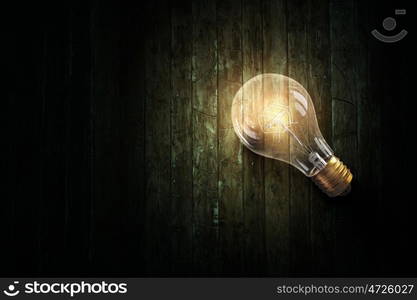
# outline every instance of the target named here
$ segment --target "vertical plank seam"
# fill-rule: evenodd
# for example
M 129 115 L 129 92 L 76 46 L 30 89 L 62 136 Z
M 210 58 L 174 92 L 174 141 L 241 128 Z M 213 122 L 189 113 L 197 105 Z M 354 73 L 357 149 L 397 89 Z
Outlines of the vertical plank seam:
M 172 11 L 172 2 L 170 1 L 168 2 L 169 20 L 169 29 L 170 37 L 169 46 L 170 44 L 169 51 L 169 71 L 170 93 L 169 97 L 170 101 L 169 106 L 169 135 L 170 139 L 169 148 L 169 198 L 168 221 L 168 226 L 167 231 L 168 229 L 169 236 L 172 236 L 172 228 L 173 230 L 172 221 L 172 215 L 173 217 L 172 208 L 173 199 L 172 194 L 172 172 L 172 158 L 173 154 L 172 150 L 173 138 L 172 124 L 173 114 L 173 93 L 172 70 L 173 53 L 172 49 L 173 35 L 172 30 L 173 32 Z M 168 252 L 170 254 L 168 258 L 169 265 L 168 268 L 169 271 L 172 271 L 172 245 L 170 242 Z
M 292 212 L 291 208 L 292 204 L 292 191 L 291 186 L 292 184 L 291 167 L 292 166 L 288 165 L 288 184 L 289 182 L 288 191 L 288 230 L 289 240 L 288 244 L 289 256 L 288 258 L 290 262 L 288 266 L 288 276 L 293 269 L 292 262 L 292 241 L 291 243 L 292 237 L 292 233 L 291 229 L 292 223 Z M 290 75 L 289 72 L 290 68 L 289 41 L 290 41 L 289 36 L 289 28 L 288 23 L 289 17 L 288 2 L 289 1 L 285 0 L 285 13 L 286 17 L 285 22 L 287 38 L 286 45 L 287 64 L 286 68 L 287 74 L 285 75 Z M 289 153 L 288 157 L 291 162 L 291 152 L 290 139 L 288 139 L 289 144 L 288 147 Z
M 361 112 L 360 114 L 362 104 L 360 94 L 357 99 L 355 111 L 356 113 L 356 123 L 355 121 L 356 129 L 356 148 L 357 154 L 356 152 L 355 159 L 360 153 L 360 132 L 359 134 L 360 126 L 360 118 Z M 360 33 L 359 22 L 359 7 L 357 2 L 353 2 L 355 14 L 354 19 L 354 23 L 355 29 L 359 30 L 359 34 Z M 356 166 L 358 174 L 362 173 L 361 172 L 361 161 L 360 159 L 356 159 Z M 355 66 L 355 76 L 354 80 L 356 85 L 358 81 L 358 71 L 356 63 Z M 366 54 L 368 51 L 368 49 L 366 49 Z
M 148 206 L 147 199 L 147 188 L 146 179 L 147 181 L 146 172 L 146 146 L 147 116 L 146 112 L 147 104 L 147 80 L 146 73 L 147 75 L 146 53 L 147 49 L 146 46 L 148 38 L 148 32 L 145 36 L 145 43 L 142 44 L 143 66 L 142 75 L 144 80 L 142 89 L 143 97 L 143 106 L 142 110 L 143 118 L 143 152 L 142 156 L 143 162 L 143 176 L 144 180 L 143 191 L 142 190 L 143 196 L 143 200 L 142 207 L 144 219 L 142 227 L 143 233 L 142 241 L 147 242 L 146 235 L 147 223 L 146 218 L 146 214 Z M 142 261 L 142 267 L 145 273 L 147 273 L 147 267 L 146 260 L 145 257 Z M 147 245 L 145 244 L 141 252 L 146 254 L 147 248 L 146 250 Z M 146 15 L 146 5 L 144 5 L 144 10 Z
M 264 29 L 264 0 L 260 0 L 259 2 L 260 7 L 261 23 L 261 29 L 260 33 L 262 41 L 261 42 L 261 74 L 263 74 L 264 64 L 264 50 L 263 52 L 265 42 Z M 265 253 L 264 257 L 266 258 L 265 261 L 264 266 L 268 260 L 266 248 L 266 210 L 265 199 L 266 191 L 265 193 L 266 186 L 267 185 L 263 184 L 262 193 L 263 191 L 263 209 L 264 215 L 263 226 L 264 230 L 263 239 L 263 245 Z M 261 89 L 262 99 L 262 109 L 264 110 L 265 93 L 265 89 L 263 77 L 262 78 L 262 85 Z M 263 180 L 265 183 L 265 168 L 263 168 Z M 267 267 L 263 270 L 266 271 Z M 264 139 L 263 143 L 265 143 Z M 264 120 L 261 121 L 264 122 Z M 265 135 L 264 138 L 265 139 Z
M 194 121 L 194 66 L 195 44 L 194 37 L 195 33 L 194 12 L 193 6 L 194 2 L 191 2 L 191 15 L 192 15 L 191 19 L 192 23 L 191 38 L 191 88 L 190 86 L 191 92 L 191 125 L 192 129 L 191 140 L 191 180 L 191 191 L 192 205 L 191 210 L 192 214 L 191 219 L 192 226 L 191 245 L 191 266 L 193 272 L 195 269 L 195 262 L 194 258 L 195 248 L 195 210 L 194 187 L 195 187 L 194 180 L 194 163 L 195 165 L 194 156 L 194 132 L 195 130 Z
M 327 33 L 329 44 L 329 52 L 327 73 L 329 82 L 329 91 L 331 108 L 330 113 L 330 137 L 333 148 L 334 146 L 334 103 L 332 95 L 332 87 L 333 83 L 332 72 L 332 46 L 333 46 L 331 34 L 331 0 L 328 0 L 327 5 Z M 336 258 L 336 247 L 337 229 L 336 225 L 337 215 L 337 209 L 332 209 L 331 214 L 330 223 L 331 221 L 333 239 L 331 244 L 333 248 L 331 252 L 333 256 L 331 257 L 332 261 L 331 262 L 329 271 L 334 274 L 335 270 Z
M 264 262 L 262 260 L 263 265 L 262 272 L 265 273 L 267 269 L 266 264 L 267 260 L 265 258 L 267 253 L 266 248 L 266 202 L 265 198 L 266 192 L 265 193 L 266 186 L 265 181 L 266 183 L 265 176 L 265 160 L 267 160 L 263 157 L 261 158 L 262 178 L 262 200 L 261 204 L 263 207 L 262 211 L 263 213 L 263 229 L 262 227 L 263 232 L 262 236 L 263 250 L 262 248 Z M 261 23 L 261 29 L 260 34 L 262 39 L 261 46 L 261 74 L 265 73 L 264 72 L 264 41 L 265 43 L 264 36 L 264 12 L 263 8 L 264 0 L 260 0 L 259 5 L 260 5 Z M 262 99 L 263 97 L 262 105 L 264 108 L 264 80 L 262 80 Z
M 246 216 L 245 197 L 245 164 L 244 153 L 245 149 L 242 147 L 241 155 L 242 157 L 242 171 L 241 176 L 242 196 L 241 200 L 242 208 L 242 222 L 243 232 L 245 232 L 245 220 Z M 244 36 L 243 38 L 244 30 L 244 13 L 245 5 L 244 0 L 241 0 L 241 12 L 240 16 L 241 20 L 241 25 L 240 29 L 241 33 L 241 61 L 242 65 L 241 72 L 241 80 L 242 86 L 243 88 L 244 80 Z M 246 270 L 246 264 L 244 263 L 246 260 L 246 251 L 243 251 L 243 255 L 242 256 L 244 261 L 243 264 L 243 270 Z M 244 90 L 242 88 L 242 100 L 244 96 L 243 94 Z M 246 249 L 245 245 L 243 245 L 243 249 Z M 243 116 L 243 111 L 242 114 Z
M 290 231 L 291 225 L 291 168 L 292 166 L 288 164 L 286 167 L 288 172 L 287 171 L 288 184 L 287 188 L 288 196 L 288 200 L 287 198 L 288 204 L 288 225 L 287 229 L 288 237 L 287 246 L 288 252 L 286 253 L 291 253 L 291 229 Z M 286 73 L 285 75 L 289 76 L 289 62 L 288 29 L 288 2 L 287 0 L 283 0 L 284 1 L 285 19 L 285 29 L 287 33 L 286 38 L 286 45 L 285 43 L 286 51 L 286 65 L 285 69 Z M 283 276 L 289 276 L 291 268 L 290 263 L 288 263 L 286 267 L 287 267 L 286 273 L 282 273 Z M 288 150 L 290 150 L 290 146 L 289 148 L 290 143 L 289 136 L 288 139 Z M 288 258 L 287 256 L 287 260 L 291 261 L 289 256 Z M 288 104 L 288 99 L 287 102 Z
M 330 75 L 329 73 L 330 86 L 331 92 L 330 90 L 331 98 L 331 140 L 333 147 L 335 142 L 334 131 L 335 122 L 334 117 L 335 106 L 335 102 L 333 99 L 332 91 L 333 83 L 333 74 L 332 70 L 333 62 L 333 54 L 332 56 L 333 50 L 333 45 L 332 40 L 331 29 L 333 25 L 331 14 L 332 6 L 333 8 L 332 0 L 329 0 L 328 11 L 329 18 L 328 16 L 329 37 L 330 59 Z
M 332 0 L 329 0 L 327 9 L 328 17 L 328 27 L 329 47 L 330 51 L 329 62 L 328 79 L 330 82 L 330 89 L 331 113 L 330 120 L 331 118 L 330 134 L 331 144 L 334 151 L 335 142 L 334 137 L 334 128 L 335 122 L 334 117 L 335 107 L 335 103 L 333 99 L 333 74 L 332 70 L 333 66 L 333 53 L 332 33 L 331 35 L 332 29 L 332 17 L 331 12 L 333 4 L 332 5 Z M 334 274 L 336 262 L 337 240 L 337 235 L 338 233 L 336 225 L 337 215 L 337 208 L 333 210 L 332 216 L 331 218 L 333 239 L 332 243 L 333 247 L 333 261 L 331 265 L 332 270 Z
M 305 28 L 304 33 L 306 37 L 306 65 L 303 67 L 307 68 L 307 91 L 310 90 L 311 86 L 311 39 L 310 41 L 311 35 L 311 28 L 310 24 L 312 17 L 311 13 L 312 5 L 312 0 L 308 0 L 308 7 L 307 24 L 305 24 Z M 308 187 L 308 212 L 309 210 L 308 219 L 308 227 L 309 237 L 310 245 L 309 243 L 310 261 L 310 265 L 307 269 L 307 272 L 312 273 L 311 264 L 314 258 L 313 254 L 313 244 L 312 221 L 313 210 L 312 199 L 312 195 L 313 183 L 309 180 Z M 308 125 L 310 125 L 310 120 L 308 120 Z
M 215 4 L 216 6 L 215 10 L 216 42 L 216 121 L 217 147 L 216 151 L 217 159 L 217 181 L 216 179 L 217 196 L 216 200 L 217 202 L 216 206 L 217 210 L 217 215 L 215 215 L 216 219 L 214 220 L 216 225 L 216 253 L 215 251 L 216 259 L 216 266 L 218 273 L 221 269 L 220 258 L 221 251 L 220 246 L 221 245 L 220 240 L 220 227 L 219 223 L 220 207 L 220 190 L 219 186 L 220 174 L 219 148 L 219 142 L 220 137 L 219 132 L 219 76 L 219 47 L 218 42 L 219 44 L 218 25 L 218 4 L 217 0 Z

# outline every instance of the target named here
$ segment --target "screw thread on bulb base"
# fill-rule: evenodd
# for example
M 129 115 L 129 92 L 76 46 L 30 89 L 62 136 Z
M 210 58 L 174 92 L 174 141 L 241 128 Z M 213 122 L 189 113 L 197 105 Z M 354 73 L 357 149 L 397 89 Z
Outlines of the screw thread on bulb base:
M 317 174 L 311 178 L 316 185 L 325 193 L 330 197 L 342 196 L 348 194 L 350 191 L 350 184 L 352 180 L 353 176 L 349 169 L 336 157 L 332 156 L 328 161 L 326 166 Z

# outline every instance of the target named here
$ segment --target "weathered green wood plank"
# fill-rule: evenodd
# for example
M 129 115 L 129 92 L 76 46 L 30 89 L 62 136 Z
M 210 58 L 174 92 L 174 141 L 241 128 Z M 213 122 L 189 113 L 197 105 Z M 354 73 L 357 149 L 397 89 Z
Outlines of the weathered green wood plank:
M 215 272 L 218 268 L 218 181 L 217 150 L 218 146 L 217 109 L 217 45 L 216 22 L 216 1 L 206 1 L 193 2 L 193 63 L 192 67 L 193 93 L 193 200 L 193 252 L 194 272 L 199 273 Z
M 308 37 L 307 35 L 308 51 L 308 84 L 307 88 L 313 101 L 320 130 L 323 136 L 331 145 L 332 129 L 332 108 L 331 87 L 330 64 L 329 6 L 326 1 L 318 2 L 310 0 L 309 4 Z M 334 253 L 334 212 L 335 207 L 329 198 L 313 184 L 310 184 L 311 188 L 311 222 L 312 262 L 312 272 L 318 276 L 331 274 L 333 269 Z
M 289 270 L 289 256 L 290 252 L 289 245 L 289 230 L 290 220 L 289 215 L 290 181 L 289 173 L 290 171 L 290 166 L 283 162 L 270 159 L 265 159 L 265 222 L 267 270 L 268 274 L 273 275 L 284 276 L 288 274 Z M 288 75 L 287 54 L 286 2 L 287 1 L 264 1 L 262 9 L 263 17 L 263 73 L 276 73 Z M 288 147 L 288 156 L 289 154 L 289 145 Z
M 231 116 L 231 107 L 234 96 L 242 84 L 242 46 L 241 1 L 230 0 L 226 1 L 218 1 L 217 14 L 218 51 L 218 139 L 219 191 L 219 207 L 222 266 L 222 274 L 240 274 L 243 270 L 243 249 L 244 243 L 243 220 L 243 178 L 242 153 L 243 147 L 234 131 Z
M 311 206 L 310 189 L 306 187 L 311 183 L 300 171 L 292 167 L 290 171 L 290 264 L 290 275 L 305 275 L 310 274 L 311 268 L 311 256 L 310 213 Z M 308 87 L 308 74 L 309 69 L 308 54 L 308 33 L 307 29 L 308 23 L 308 2 L 302 1 L 287 1 L 287 7 L 288 55 L 288 73 L 290 77 L 301 83 L 304 87 Z
M 145 197 L 146 188 L 145 169 L 145 69 L 144 38 L 143 34 L 144 26 L 141 20 L 145 17 L 144 4 L 133 6 L 122 6 L 121 13 L 120 36 L 120 68 L 119 72 L 120 100 L 122 107 L 123 130 L 122 135 L 122 174 L 124 187 L 121 195 L 125 198 L 123 209 L 124 218 L 123 225 L 127 237 L 124 243 L 125 253 L 123 260 L 125 274 L 143 274 L 146 258 L 144 251 L 145 240 L 144 235 L 146 198 Z
M 358 159 L 357 142 L 357 108 L 360 82 L 365 78 L 357 78 L 358 65 L 364 63 L 359 60 L 359 43 L 357 35 L 356 4 L 352 1 L 341 2 L 337 1 L 330 1 L 330 8 L 331 65 L 331 78 L 333 133 L 333 151 L 350 168 L 355 178 L 357 174 L 356 163 Z M 355 219 L 355 208 L 349 196 L 338 200 L 335 216 L 335 270 L 340 274 L 348 275 L 358 268 L 357 261 L 361 254 L 361 248 L 355 236 L 355 229 L 357 229 L 357 223 Z
M 146 54 L 146 101 L 145 105 L 146 131 L 145 143 L 146 163 L 146 195 L 147 199 L 146 206 L 146 243 L 147 273 L 160 274 L 170 270 L 170 237 L 169 230 L 171 198 L 170 194 L 171 178 L 171 129 L 170 125 L 171 113 L 171 78 L 170 74 L 171 64 L 170 60 L 171 36 L 170 18 L 168 0 L 160 3 L 148 4 L 147 15 L 154 15 L 154 21 L 147 24 L 146 32 L 147 32 L 145 48 Z
M 246 243 L 244 247 L 245 257 L 245 274 L 263 274 L 265 266 L 265 220 L 264 158 L 252 152 L 245 147 L 243 153 L 244 185 L 244 230 Z M 243 0 L 242 15 L 243 21 L 242 25 L 243 37 L 242 43 L 243 55 L 243 82 L 245 82 L 253 77 L 262 73 L 262 44 L 262 25 L 261 2 L 257 0 Z
M 122 139 L 121 135 L 122 127 L 120 93 L 118 82 L 119 70 L 119 49 L 120 35 L 119 26 L 120 8 L 109 3 L 95 1 L 92 8 L 92 51 L 93 60 L 92 69 L 93 82 L 92 92 L 93 128 L 94 140 L 93 149 L 94 153 L 92 174 L 93 186 L 93 191 L 91 223 L 91 257 L 93 269 L 98 273 L 103 272 L 109 273 L 121 271 L 121 261 L 124 255 L 122 223 L 125 217 L 121 208 L 125 200 L 122 196 L 123 187 L 121 174 L 123 163 L 121 154 L 122 148 Z M 112 243 L 112 259 L 108 258 L 109 253 L 107 246 Z
M 171 239 L 172 245 L 172 268 L 176 274 L 190 273 L 192 270 L 192 212 L 193 208 L 192 163 L 192 85 L 191 77 L 192 57 L 192 40 L 190 40 L 192 33 L 192 1 L 185 1 L 180 4 L 174 4 L 171 12 L 172 32 L 171 51 L 172 55 L 171 68 L 172 83 L 171 116 L 172 131 L 171 138 L 171 168 L 172 172 L 171 185 L 171 195 L 172 199 L 171 208 L 172 217 L 171 221 L 172 231 Z
M 416 103 L 408 98 L 412 79 L 408 72 L 412 48 L 408 36 L 397 44 L 384 44 L 370 36 L 370 29 L 380 28 L 383 18 L 393 14 L 393 8 L 384 3 L 373 6 L 363 1 L 234 0 L 178 3 L 158 0 L 145 10 L 139 2 L 129 4 L 103 1 L 39 4 L 7 9 L 5 24 L 6 87 L 2 94 L 7 104 L 0 118 L 7 123 L 2 146 L 2 168 L 6 170 L 5 188 L 1 191 L 0 232 L 3 241 L 1 272 L 8 275 L 83 274 L 144 275 L 145 264 L 149 275 L 208 274 L 261 275 L 331 275 L 368 276 L 385 274 L 410 275 L 413 263 L 412 228 L 413 200 L 405 187 L 413 185 L 413 176 L 398 176 L 401 171 L 414 168 L 413 147 L 409 144 Z M 341 159 L 352 169 L 354 177 L 351 194 L 343 198 L 329 199 L 296 170 L 281 163 L 254 155 L 240 144 L 231 127 L 230 106 L 234 94 L 244 80 L 265 72 L 285 73 L 301 82 L 313 96 L 323 134 Z M 399 28 L 410 30 L 405 17 L 395 16 Z

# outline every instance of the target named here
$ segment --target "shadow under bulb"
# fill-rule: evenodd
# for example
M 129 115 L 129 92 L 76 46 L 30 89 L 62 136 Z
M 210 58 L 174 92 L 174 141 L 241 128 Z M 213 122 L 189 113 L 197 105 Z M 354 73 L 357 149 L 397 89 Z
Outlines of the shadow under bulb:
M 252 78 L 243 85 L 234 97 L 232 107 L 232 119 L 235 132 L 243 144 L 252 151 L 260 155 L 289 163 L 315 182 L 318 187 L 330 197 L 334 197 L 346 194 L 350 191 L 350 184 L 353 177 L 350 171 L 336 156 L 323 137 L 318 126 L 314 107 L 310 96 L 304 87 L 296 81 L 286 76 L 279 74 L 262 74 Z

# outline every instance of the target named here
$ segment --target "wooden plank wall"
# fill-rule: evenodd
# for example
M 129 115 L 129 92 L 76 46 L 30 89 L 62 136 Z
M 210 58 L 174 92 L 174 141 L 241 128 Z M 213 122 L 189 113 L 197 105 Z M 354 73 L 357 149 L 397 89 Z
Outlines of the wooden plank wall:
M 388 113 L 393 89 L 386 85 L 382 92 L 374 82 L 390 82 L 378 63 L 384 60 L 380 44 L 370 39 L 368 29 L 381 21 L 379 15 L 360 1 L 267 0 L 175 1 L 161 0 L 133 6 L 109 1 L 70 1 L 54 5 L 52 15 L 37 9 L 45 21 L 28 28 L 16 25 L 9 35 L 10 83 L 6 95 L 9 110 L 1 115 L 7 123 L 8 143 L 2 150 L 8 178 L 0 221 L 5 244 L 15 244 L 17 251 L 4 249 L 9 260 L 4 262 L 1 274 L 50 275 L 155 275 L 291 276 L 372 275 L 403 270 L 387 253 L 409 253 L 406 230 L 411 216 L 393 208 L 387 196 L 395 190 L 383 185 L 383 180 L 393 180 L 389 175 L 381 176 L 385 160 L 396 152 L 387 139 L 396 132 L 383 122 L 397 120 Z M 342 199 L 330 200 L 298 171 L 284 163 L 255 155 L 240 144 L 233 130 L 230 114 L 232 98 L 244 82 L 256 75 L 268 72 L 286 74 L 303 84 L 312 96 L 323 135 L 338 155 L 353 171 L 355 178 L 352 194 Z M 393 234 L 402 230 L 400 237 L 391 239 L 400 247 L 385 245 L 381 228 Z M 404 218 L 388 230 L 384 217 Z M 397 65 L 387 65 L 387 70 L 398 71 Z M 386 14 L 385 6 L 376 11 Z M 407 121 L 402 121 L 401 128 L 407 128 Z M 401 104 L 407 96 L 399 94 Z M 403 202 L 403 210 L 411 206 Z

